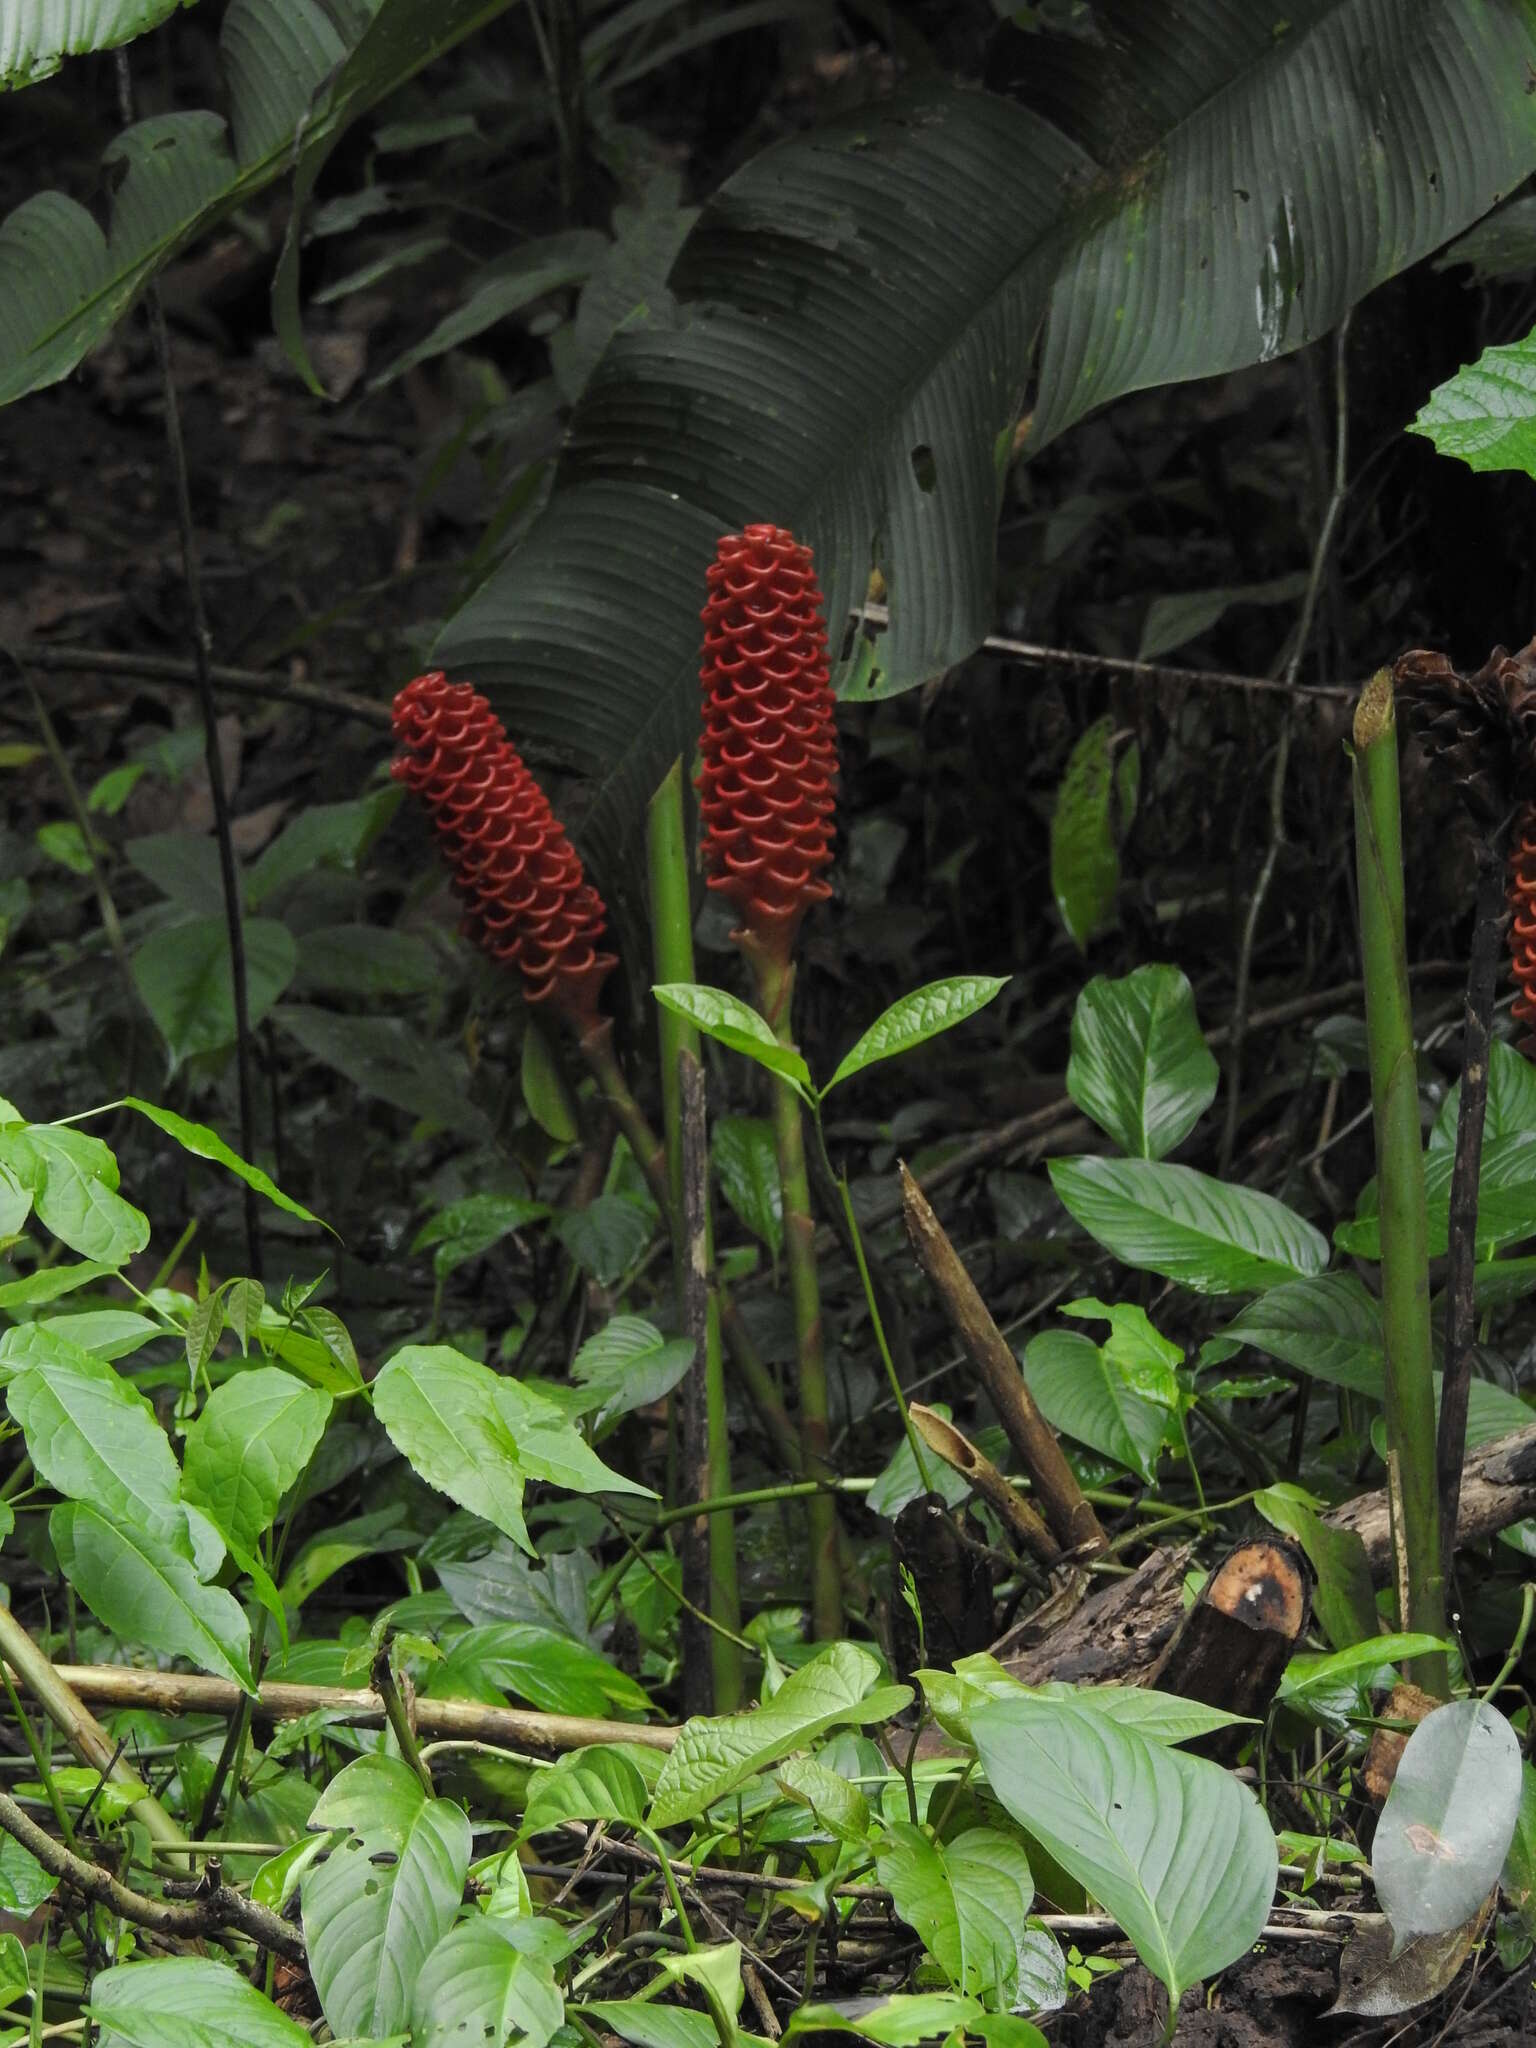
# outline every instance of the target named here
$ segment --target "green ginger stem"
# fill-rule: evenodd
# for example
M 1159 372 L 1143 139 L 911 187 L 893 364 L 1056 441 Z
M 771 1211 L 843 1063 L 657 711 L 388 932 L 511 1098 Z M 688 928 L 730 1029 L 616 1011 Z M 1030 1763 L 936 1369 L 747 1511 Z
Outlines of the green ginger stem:
M 1394 702 L 1390 671 L 1376 673 L 1361 695 L 1354 719 L 1354 799 L 1359 904 L 1379 1196 L 1389 1504 L 1399 1620 L 1403 1630 L 1445 1636 L 1444 1576 L 1437 1481 L 1426 1209 L 1416 1057 L 1407 971 L 1400 795 Z M 1427 1691 L 1445 1698 L 1448 1680 L 1443 1654 L 1413 1660 L 1409 1675 Z

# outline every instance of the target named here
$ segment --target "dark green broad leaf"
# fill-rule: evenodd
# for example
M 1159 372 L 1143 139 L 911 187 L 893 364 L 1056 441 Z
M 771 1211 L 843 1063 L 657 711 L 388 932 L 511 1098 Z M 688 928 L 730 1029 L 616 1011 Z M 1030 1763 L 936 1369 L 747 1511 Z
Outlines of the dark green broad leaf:
M 1313 0 L 1270 11 L 1241 0 L 1099 0 L 1092 39 L 1066 18 L 1032 26 L 1010 100 L 926 76 L 892 98 L 781 142 L 738 170 L 703 210 L 657 302 L 615 336 L 586 386 L 547 508 L 521 548 L 482 584 L 438 640 L 436 659 L 486 686 L 511 730 L 576 758 L 599 786 L 586 837 L 604 881 L 620 884 L 660 775 L 696 742 L 698 630 L 704 571 L 721 530 L 769 517 L 813 543 L 834 629 L 864 600 L 873 561 L 893 595 L 890 629 L 857 673 L 862 692 L 912 688 L 967 656 L 994 624 L 993 526 L 1016 427 L 1032 396 L 1026 455 L 1119 394 L 1266 361 L 1330 332 L 1349 305 L 1474 222 L 1536 167 L 1536 142 L 1523 85 L 1536 53 L 1536 25 L 1522 8 L 1469 0 L 1415 6 L 1407 29 L 1400 0 Z
M 112 194 L 106 233 L 86 208 L 57 190 L 36 194 L 0 222 L 0 404 L 67 376 L 130 307 L 152 277 L 197 237 L 291 169 L 300 143 L 298 217 L 314 173 L 351 121 L 504 8 L 507 0 L 444 0 L 425 10 L 419 0 L 281 0 L 237 0 L 224 13 L 219 38 L 220 98 L 229 120 L 208 109 L 157 115 L 126 129 L 105 153 L 103 186 Z
M 564 2003 L 548 1961 L 526 1951 L 535 1946 L 547 1923 L 533 1919 L 506 1919 L 484 1913 L 454 1926 L 425 1960 L 417 1976 L 411 2000 L 411 2048 L 463 2048 L 471 2040 L 481 2048 L 544 2048 L 564 2021 Z
M 394 1354 L 374 1382 L 374 1411 L 395 1446 L 425 1482 L 491 1524 L 533 1555 L 521 1507 L 524 1477 L 509 1419 L 497 1395 L 497 1374 L 447 1346 L 408 1346 Z
M 571 1377 L 584 1388 L 589 1408 L 595 1410 L 594 1430 L 607 1420 L 662 1399 L 683 1378 L 694 1358 L 694 1345 L 687 1338 L 667 1338 L 643 1317 L 623 1315 L 614 1317 L 582 1346 L 571 1363 Z
M 435 1696 L 497 1698 L 507 1694 L 543 1711 L 593 1718 L 646 1713 L 650 1703 L 644 1689 L 595 1651 L 550 1628 L 527 1622 L 496 1622 L 469 1629 L 453 1641 L 445 1658 L 431 1669 L 431 1689 Z
M 1394 1930 L 1394 1953 L 1415 1936 L 1444 1934 L 1471 1921 L 1498 1878 L 1517 1825 L 1523 1790 L 1519 1740 L 1505 1717 L 1486 1701 L 1470 1697 L 1438 1707 L 1415 1728 L 1402 1755 L 1372 1844 L 1372 1868 L 1379 1901 Z
M 784 1079 L 809 1103 L 816 1093 L 804 1060 L 793 1047 L 780 1044 L 767 1020 L 754 1008 L 729 992 L 705 984 L 677 983 L 652 986 L 652 994 L 662 1007 L 692 1023 L 699 1031 L 760 1064 Z
M 989 1827 L 969 1828 L 948 1841 L 936 1842 L 907 1821 L 889 1826 L 875 1850 L 878 1881 L 891 1891 L 896 1913 L 915 1930 L 955 1990 L 974 1993 L 1010 2009 L 1018 1997 L 1020 1966 L 1019 1944 L 1034 1897 L 1034 1884 L 1026 1852 L 1017 1837 Z
M 157 930 L 140 943 L 131 957 L 134 984 L 168 1048 L 174 1065 L 194 1054 L 219 1051 L 235 1043 L 235 1018 L 228 929 L 222 916 L 208 916 Z M 291 981 L 297 961 L 295 941 L 285 925 L 270 919 L 246 919 L 243 930 L 249 1015 L 253 1027 L 266 1016 Z
M 1501 1246 L 1536 1235 L 1536 1130 L 1516 1128 L 1491 1137 L 1485 1142 L 1479 1175 L 1477 1237 L 1479 1259 L 1485 1261 Z M 1431 1144 L 1425 1158 L 1426 1213 L 1429 1256 L 1442 1256 L 1447 1247 L 1450 1189 L 1454 1165 L 1454 1144 Z M 1362 1193 L 1356 1216 L 1335 1227 L 1335 1243 L 1355 1258 L 1380 1258 L 1379 1218 L 1374 1179 Z
M 1147 1967 L 1163 1982 L 1175 2007 L 1184 1987 L 1236 1961 L 1259 1936 L 1273 1899 L 1278 1863 L 1274 1836 L 1254 1795 L 1216 1764 L 1161 1745 L 1075 1702 L 1027 1697 L 992 1702 L 971 1715 L 971 1731 L 991 1786 L 1008 1810 L 1116 1918 Z
M 1022 1359 L 1025 1378 L 1036 1403 L 1054 1428 L 1136 1473 L 1149 1484 L 1155 1482 L 1157 1461 L 1177 1409 L 1180 1392 L 1174 1374 L 1184 1357 L 1181 1348 L 1160 1337 L 1142 1310 L 1133 1306 L 1082 1302 L 1069 1305 L 1063 1312 L 1101 1316 L 1111 1322 L 1111 1336 L 1103 1345 L 1076 1331 L 1048 1330 L 1031 1340 Z
M 1280 605 L 1294 603 L 1303 595 L 1308 580 L 1305 572 L 1254 584 L 1186 591 L 1154 598 L 1148 607 L 1137 652 L 1142 662 L 1157 662 L 1168 653 L 1199 637 L 1221 620 L 1232 607 L 1246 605 Z
M 1083 989 L 1074 1010 L 1066 1085 L 1071 1098 L 1130 1156 L 1158 1159 L 1182 1142 L 1214 1098 L 1220 1073 L 1200 1031 L 1190 984 L 1179 969 L 1154 963 L 1116 981 L 1098 976 Z
M 339 1014 L 315 1006 L 286 1003 L 277 1010 L 274 1021 L 312 1057 L 349 1079 L 361 1093 L 391 1104 L 422 1121 L 483 1138 L 490 1128 L 482 1111 L 470 1100 L 468 1072 L 460 1059 L 431 1044 L 399 1018 L 379 1016 L 362 1017 Z
M 1120 879 L 1120 842 L 1135 810 L 1140 757 L 1134 745 L 1115 757 L 1116 721 L 1108 715 L 1092 724 L 1075 744 L 1058 788 L 1050 832 L 1052 894 L 1067 931 L 1080 950 L 1113 920 Z
M 203 1511 L 240 1552 L 250 1553 L 272 1523 L 283 1496 L 302 1475 L 323 1433 L 332 1407 L 331 1395 L 273 1366 L 252 1366 L 216 1387 L 187 1433 L 182 1476 L 183 1496 Z
M 328 805 L 311 805 L 304 808 L 252 865 L 244 879 L 247 907 L 254 910 L 323 866 L 351 870 L 358 865 L 398 809 L 405 792 L 399 783 L 389 783 L 362 797 Z
M 564 1144 L 575 1142 L 580 1134 L 576 1111 L 549 1037 L 530 1015 L 525 1024 L 521 1056 L 521 1080 L 524 1100 L 533 1119 L 547 1135 Z
M 1086 1158 L 1049 1161 L 1048 1170 L 1057 1196 L 1081 1227 L 1127 1265 L 1163 1275 L 1197 1292 L 1219 1295 L 1256 1292 L 1280 1282 L 1320 1272 L 1328 1262 L 1328 1244 L 1319 1232 L 1287 1206 L 1265 1193 L 1219 1181 L 1194 1169 L 1158 1160 Z
M 788 1676 L 771 1701 L 753 1712 L 732 1716 L 693 1719 L 685 1724 L 655 1786 L 650 1822 L 658 1828 L 694 1818 L 753 1776 L 834 1727 L 867 1725 L 888 1719 L 912 1700 L 910 1686 L 877 1684 L 879 1663 L 868 1651 L 847 1643 L 834 1643 Z
M 563 1212 L 553 1226 L 554 1233 L 574 1261 L 601 1286 L 610 1286 L 619 1281 L 648 1248 L 653 1232 L 653 1212 L 623 1194 L 611 1193 L 598 1196 L 584 1207 Z
M 0 1129 L 0 1202 L 7 1229 L 18 1229 L 30 1206 L 43 1226 L 82 1258 L 113 1267 L 120 1266 L 149 1243 L 149 1226 L 146 1217 L 119 1194 L 119 1174 L 115 1156 L 102 1141 L 68 1125 L 6 1123 Z
M 1442 455 L 1462 460 L 1475 472 L 1513 469 L 1536 475 L 1536 337 L 1536 333 L 1513 343 L 1488 347 L 1474 364 L 1466 365 L 1435 389 L 1409 428 L 1428 437 Z
M 7 1331 L 0 1340 L 0 1369 L 6 1380 L 6 1404 L 25 1435 L 28 1453 L 41 1479 L 64 1496 L 91 1503 L 117 1524 L 171 1547 L 190 1565 L 197 1554 L 179 1489 L 180 1475 L 170 1442 L 148 1400 L 112 1367 L 60 1333 L 33 1323 Z M 208 1562 L 211 1571 L 221 1562 L 216 1552 Z
M 387 2034 L 405 2028 L 423 1966 L 458 1916 L 473 1843 L 469 1821 L 457 1804 L 427 1795 L 414 1771 L 397 1760 L 377 1755 L 360 1759 L 335 1777 L 313 1809 L 309 1825 L 344 1831 L 328 1857 L 311 1864 L 301 1880 L 303 1924 L 311 1971 L 327 2022 L 338 2040 L 354 2034 Z
M 368 997 L 422 993 L 437 986 L 443 973 L 437 954 L 421 937 L 381 927 L 351 924 L 318 928 L 305 933 L 299 938 L 295 987 L 302 992 L 317 991 L 334 995 Z
M 841 1061 L 821 1093 L 825 1096 L 840 1083 L 878 1061 L 895 1057 L 956 1026 L 984 1007 L 1007 985 L 1007 977 L 965 976 L 933 983 L 901 997 L 863 1034 Z
M 1247 1344 L 1307 1374 L 1379 1399 L 1382 1394 L 1385 1354 L 1379 1303 L 1354 1272 L 1336 1271 L 1282 1283 L 1265 1291 L 1201 1348 L 1201 1365 L 1220 1365 Z
M 775 1260 L 781 1254 L 783 1238 L 782 1194 L 771 1124 L 766 1119 L 741 1116 L 723 1116 L 715 1120 L 711 1141 L 711 1156 L 721 1191 L 738 1220 L 766 1245 Z
M 190 1955 L 117 1965 L 96 1975 L 91 1984 L 90 2002 L 100 2048 L 307 2048 L 311 2035 L 227 1963 Z
M 0 22 L 0 89 L 30 86 L 57 72 L 67 57 L 114 48 L 157 26 L 180 6 L 193 4 L 193 0 L 9 0 Z
M 1536 1130 L 1536 1066 L 1505 1041 L 1493 1039 L 1489 1047 L 1484 1130 L 1485 1141 Z M 1455 1147 L 1461 1093 L 1459 1080 L 1444 1099 L 1427 1139 L 1430 1152 Z
M 434 1213 L 412 1239 L 412 1253 L 432 1248 L 434 1271 L 439 1281 L 445 1280 L 455 1269 L 484 1253 L 503 1238 L 529 1224 L 549 1217 L 548 1206 L 519 1196 L 484 1192 L 460 1198 Z
M 633 1825 L 643 1821 L 649 1794 L 648 1784 L 634 1760 L 621 1749 L 611 1745 L 597 1745 L 565 1753 L 549 1768 L 536 1773 L 531 1782 L 521 1832 L 529 1837 L 569 1819 L 615 1821 Z
M 202 1582 L 192 1562 L 166 1541 L 111 1519 L 89 1501 L 68 1501 L 53 1509 L 48 1529 L 63 1572 L 76 1593 L 106 1627 L 123 1640 L 143 1643 L 169 1657 L 185 1657 L 200 1669 L 253 1690 L 249 1659 L 249 1625 L 245 1612 L 228 1591 Z

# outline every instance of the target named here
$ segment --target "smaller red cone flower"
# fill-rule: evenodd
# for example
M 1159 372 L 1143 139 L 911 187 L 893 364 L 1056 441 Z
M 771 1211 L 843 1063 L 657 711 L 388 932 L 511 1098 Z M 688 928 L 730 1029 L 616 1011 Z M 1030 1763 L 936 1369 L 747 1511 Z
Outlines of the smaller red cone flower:
M 1518 992 L 1512 1007 L 1512 1016 L 1528 1027 L 1518 1046 L 1527 1057 L 1536 1057 L 1536 1009 L 1536 805 L 1526 805 L 1516 824 L 1508 863 L 1508 898 L 1512 914 L 1510 929 L 1511 972 Z
M 607 917 L 600 896 L 586 880 L 580 858 L 484 696 L 467 684 L 450 684 L 440 671 L 418 677 L 395 696 L 391 720 L 401 751 L 391 771 L 423 803 L 431 816 L 458 895 L 467 909 L 462 931 L 494 959 L 519 969 L 530 1004 L 552 1003 L 584 1033 L 598 1023 L 597 997 L 617 957 L 598 948 Z
M 837 762 L 833 694 L 828 681 L 827 638 L 810 550 L 785 530 L 761 523 L 719 540 L 716 561 L 708 568 L 701 675 L 703 702 L 702 766 L 699 781 L 706 879 L 735 905 L 743 930 L 770 958 L 786 965 L 793 936 L 808 907 L 831 894 L 823 871 L 830 865 Z

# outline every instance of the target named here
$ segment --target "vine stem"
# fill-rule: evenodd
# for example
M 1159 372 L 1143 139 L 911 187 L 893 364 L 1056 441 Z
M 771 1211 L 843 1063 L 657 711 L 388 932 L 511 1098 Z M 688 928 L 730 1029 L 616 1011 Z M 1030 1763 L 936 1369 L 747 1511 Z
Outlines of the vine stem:
M 204 730 L 205 754 L 219 863 L 231 972 L 241 1153 L 248 1160 L 255 1160 L 251 1027 L 241 885 L 233 843 L 229 798 L 219 744 L 217 714 L 210 671 L 212 638 L 207 619 L 191 508 L 189 474 L 163 303 L 157 283 L 151 281 L 145 294 L 150 326 L 163 392 L 167 443 L 172 473 L 185 583 L 192 626 L 192 650 Z M 263 1279 L 258 1196 L 248 1183 L 242 1190 L 249 1276 Z M 120 114 L 126 128 L 133 120 L 132 84 L 126 49 L 115 51 Z
M 1228 1175 L 1236 1145 L 1252 960 L 1259 922 L 1285 840 L 1284 805 L 1299 670 L 1309 641 L 1336 527 L 1348 489 L 1348 394 L 1346 345 L 1351 317 L 1346 313 L 1334 335 L 1335 444 L 1332 484 L 1313 552 L 1308 580 L 1289 655 L 1279 682 L 1287 697 L 1269 789 L 1270 835 L 1265 857 L 1246 913 L 1238 956 L 1229 1039 L 1227 1090 L 1220 1155 L 1221 1176 Z

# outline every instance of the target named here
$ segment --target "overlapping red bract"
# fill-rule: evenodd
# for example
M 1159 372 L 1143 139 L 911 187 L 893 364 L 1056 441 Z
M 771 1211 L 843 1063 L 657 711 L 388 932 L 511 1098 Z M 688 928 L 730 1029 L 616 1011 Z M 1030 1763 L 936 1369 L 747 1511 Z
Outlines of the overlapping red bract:
M 597 994 L 617 959 L 599 948 L 607 914 L 563 828 L 484 697 L 467 684 L 450 684 L 440 671 L 418 677 L 395 696 L 391 718 L 401 749 L 391 771 L 428 808 L 466 913 L 462 930 L 494 959 L 520 970 L 529 1003 L 550 1002 L 582 1027 L 597 1022 Z
M 1512 974 L 1518 992 L 1512 1007 L 1512 1016 L 1528 1027 L 1519 1049 L 1528 1056 L 1536 1057 L 1536 805 L 1526 805 L 1517 821 L 1509 857 L 1508 898 L 1512 913 L 1509 937 Z
M 744 929 L 783 958 L 806 909 L 831 893 L 823 871 L 830 865 L 837 762 L 833 695 L 828 680 L 826 629 L 810 551 L 786 530 L 760 523 L 722 538 L 709 571 L 701 677 L 703 701 L 702 767 L 699 782 L 706 881 L 734 904 Z

